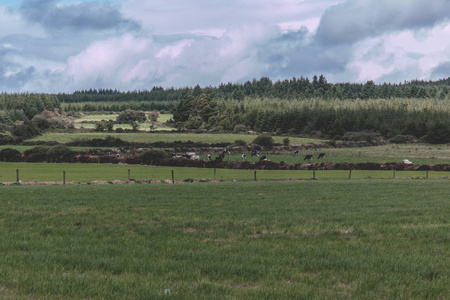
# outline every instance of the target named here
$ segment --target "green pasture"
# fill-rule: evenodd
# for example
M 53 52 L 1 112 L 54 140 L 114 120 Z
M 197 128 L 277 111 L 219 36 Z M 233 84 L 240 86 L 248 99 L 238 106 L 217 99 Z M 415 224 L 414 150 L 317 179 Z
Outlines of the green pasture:
M 19 170 L 19 179 L 24 182 L 39 181 L 63 181 L 63 172 L 66 172 L 66 182 L 81 182 L 104 181 L 111 182 L 115 180 L 128 180 L 128 170 L 130 170 L 130 178 L 136 181 L 165 180 L 171 180 L 173 171 L 175 181 L 204 180 L 214 180 L 214 169 L 206 168 L 168 167 L 136 165 L 96 164 L 36 163 L 8 163 L 2 162 L 0 166 L 0 182 L 16 182 L 16 170 Z M 315 176 L 316 180 L 327 180 L 348 179 L 351 174 L 351 179 L 393 179 L 394 171 L 353 170 L 350 175 L 349 170 L 315 170 Z M 313 170 L 256 170 L 256 180 L 309 180 L 314 177 Z M 215 180 L 232 181 L 253 181 L 255 176 L 255 170 L 216 169 Z M 395 179 L 426 179 L 427 171 L 395 171 Z M 449 172 L 429 171 L 428 179 L 439 178 L 446 178 L 450 176 Z
M 28 140 L 29 141 L 56 141 L 61 143 L 65 143 L 73 141 L 77 139 L 83 139 L 104 138 L 107 136 L 112 136 L 130 142 L 140 142 L 144 143 L 165 142 L 171 143 L 174 141 L 185 141 L 212 143 L 227 143 L 232 144 L 237 140 L 242 140 L 250 144 L 258 135 L 246 134 L 222 134 L 200 133 L 195 134 L 177 133 L 162 133 L 158 132 L 152 133 L 143 132 L 133 133 L 112 133 L 90 132 L 88 133 L 45 133 L 41 136 L 37 136 Z M 305 138 L 290 137 L 291 144 L 295 144 L 298 145 L 308 143 L 318 143 L 322 141 L 317 139 Z M 284 136 L 273 136 L 275 143 L 279 143 L 282 144 Z
M 0 186 L 0 296 L 4 299 L 297 299 L 447 299 L 450 292 L 450 204 L 448 200 L 449 180 L 336 180 L 331 181 L 273 182 L 244 182 L 173 184 L 53 186 Z
M 118 114 L 88 114 L 90 115 L 85 115 L 75 120 L 75 123 L 90 122 L 95 122 L 105 120 L 111 120 L 115 121 L 117 118 Z
M 75 120 L 75 123 L 89 122 L 93 122 L 105 120 L 111 120 L 115 121 L 118 115 L 119 114 L 116 113 L 112 114 L 91 114 L 85 115 Z M 157 121 L 163 123 L 173 118 L 173 114 L 160 114 Z
M 173 129 L 175 128 L 158 125 L 154 125 L 153 129 L 150 127 L 153 126 L 149 123 L 143 123 L 139 125 L 138 130 L 141 131 L 149 131 L 153 130 L 164 131 L 168 131 L 175 130 Z M 83 129 L 81 128 L 90 129 L 95 129 L 96 125 L 92 123 L 77 123 L 73 126 L 77 129 Z M 113 129 L 115 131 L 118 127 L 119 128 L 131 130 L 134 128 L 129 124 L 114 124 Z
M 318 159 L 319 151 L 301 151 L 297 157 L 292 153 L 269 153 L 261 152 L 260 157 L 254 156 L 252 158 L 250 153 L 246 153 L 246 161 L 253 162 L 258 162 L 263 155 L 270 159 L 270 161 L 276 162 L 299 163 L 307 163 L 309 162 L 304 160 L 306 154 L 313 154 L 313 159 L 310 160 L 311 163 L 319 164 L 324 163 L 364 163 L 368 162 L 377 163 L 401 163 L 406 156 L 367 156 L 351 155 L 353 148 L 347 154 L 342 151 L 336 152 L 332 149 L 322 149 L 326 154 L 325 158 Z M 443 164 L 450 164 L 450 156 L 446 158 L 432 158 L 428 157 L 422 158 L 411 158 L 412 162 L 419 165 L 426 164 L 430 165 Z M 242 153 L 226 155 L 224 159 L 226 161 L 242 161 Z M 201 153 L 200 157 L 207 161 L 207 155 Z M 216 158 L 218 154 L 211 155 L 212 159 Z

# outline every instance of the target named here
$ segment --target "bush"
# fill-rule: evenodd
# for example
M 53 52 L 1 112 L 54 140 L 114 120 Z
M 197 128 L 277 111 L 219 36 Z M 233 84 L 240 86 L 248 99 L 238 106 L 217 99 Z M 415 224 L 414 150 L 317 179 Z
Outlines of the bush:
M 247 143 L 245 141 L 241 140 L 235 140 L 234 145 L 236 146 L 243 147 L 247 146 Z
M 24 152 L 24 160 L 27 162 L 42 162 L 46 161 L 47 157 L 47 152 L 49 148 L 50 147 L 41 146 L 37 146 L 32 148 L 25 151 Z
M 73 151 L 68 147 L 64 145 L 56 145 L 49 148 L 46 153 L 47 155 L 46 161 L 58 162 L 69 162 L 73 159 L 72 158 L 76 153 Z
M 33 137 L 41 134 L 41 132 L 39 128 L 33 122 L 26 120 L 21 124 L 19 125 L 15 125 L 11 128 L 11 132 L 14 136 L 19 137 L 25 139 Z
M 164 151 L 160 150 L 147 150 L 139 156 L 139 157 L 143 163 L 147 164 L 151 164 L 153 160 L 159 159 L 163 159 L 168 158 L 170 157 L 168 153 Z
M 390 143 L 401 144 L 412 143 L 417 142 L 417 138 L 411 135 L 397 135 L 390 139 L 389 140 Z
M 16 144 L 22 141 L 22 139 L 17 137 L 1 134 L 0 135 L 0 145 L 9 145 Z
M 382 139 L 382 137 L 378 132 L 366 131 L 363 131 L 359 132 L 348 132 L 343 135 L 345 136 L 342 136 L 342 140 L 349 141 L 365 141 L 371 143 L 373 143 Z
M 10 148 L 6 148 L 1 150 L 0 151 L 0 161 L 11 162 L 17 162 L 21 160 L 21 154 L 18 150 Z
M 273 148 L 274 144 L 274 138 L 268 135 L 259 135 L 258 137 L 254 139 L 253 143 L 260 146 L 269 148 L 269 149 Z
M 245 132 L 247 131 L 247 127 L 245 125 L 241 124 L 238 124 L 234 126 L 233 131 L 235 133 L 241 132 Z
M 125 110 L 118 115 L 116 122 L 118 123 L 122 123 L 131 124 L 135 122 L 141 123 L 146 121 L 147 119 L 145 113 L 141 111 L 127 110 Z

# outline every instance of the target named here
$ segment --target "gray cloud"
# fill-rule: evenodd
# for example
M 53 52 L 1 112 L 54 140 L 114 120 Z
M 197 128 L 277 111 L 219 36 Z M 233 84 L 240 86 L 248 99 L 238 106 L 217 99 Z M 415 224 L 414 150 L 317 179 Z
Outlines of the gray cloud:
M 270 74 L 276 74 L 277 77 L 282 78 L 304 75 L 305 76 L 310 76 L 323 73 L 336 73 L 343 72 L 352 55 L 352 51 L 351 47 L 344 45 L 338 45 L 331 47 L 325 47 L 319 43 L 308 41 L 308 31 L 304 28 L 298 31 L 285 34 L 271 40 L 269 42 L 260 53 L 259 58 L 262 62 L 270 65 L 268 72 Z
M 437 80 L 450 77 L 450 61 L 447 61 L 440 64 L 432 70 L 431 78 L 434 80 Z
M 74 4 L 62 5 L 57 5 L 57 0 L 24 0 L 19 10 L 26 20 L 30 22 L 39 24 L 50 30 L 100 30 L 113 29 L 136 30 L 140 28 L 139 24 L 135 21 L 123 18 L 118 8 L 107 2 L 83 2 Z
M 390 0 L 350 0 L 346 2 L 329 8 L 322 16 L 316 37 L 321 43 L 328 44 L 353 43 L 369 37 L 373 37 L 390 32 L 408 29 L 416 29 L 429 28 L 445 20 L 448 20 L 450 15 L 450 1 L 446 0 L 398 0 L 394 1 Z

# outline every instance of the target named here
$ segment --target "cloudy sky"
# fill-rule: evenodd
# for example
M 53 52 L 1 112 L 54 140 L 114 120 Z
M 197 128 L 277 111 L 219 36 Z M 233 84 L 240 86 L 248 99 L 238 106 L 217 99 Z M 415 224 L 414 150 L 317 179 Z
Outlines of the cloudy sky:
M 0 0 L 0 92 L 66 92 L 94 88 L 110 88 L 124 91 L 150 89 L 154 86 L 173 87 L 218 85 L 222 82 L 240 83 L 265 76 L 274 80 L 323 74 L 329 82 L 365 82 L 372 79 L 377 83 L 395 83 L 417 79 L 432 80 L 450 77 L 450 0 L 206 0 Z

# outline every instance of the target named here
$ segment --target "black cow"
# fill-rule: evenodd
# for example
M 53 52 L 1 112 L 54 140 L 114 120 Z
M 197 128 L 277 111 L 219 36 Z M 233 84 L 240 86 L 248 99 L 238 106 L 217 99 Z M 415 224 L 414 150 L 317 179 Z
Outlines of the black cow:
M 308 161 L 312 159 L 313 157 L 313 155 L 309 154 L 305 156 L 304 160 L 308 160 Z
M 295 156 L 298 156 L 299 154 L 299 150 L 296 150 L 294 153 Z
M 260 161 L 270 161 L 266 156 L 262 156 L 260 159 Z
M 255 156 L 259 157 L 259 151 L 255 150 L 252 150 L 251 157 Z
M 321 153 L 318 155 L 318 159 L 323 158 L 325 158 L 325 153 Z

